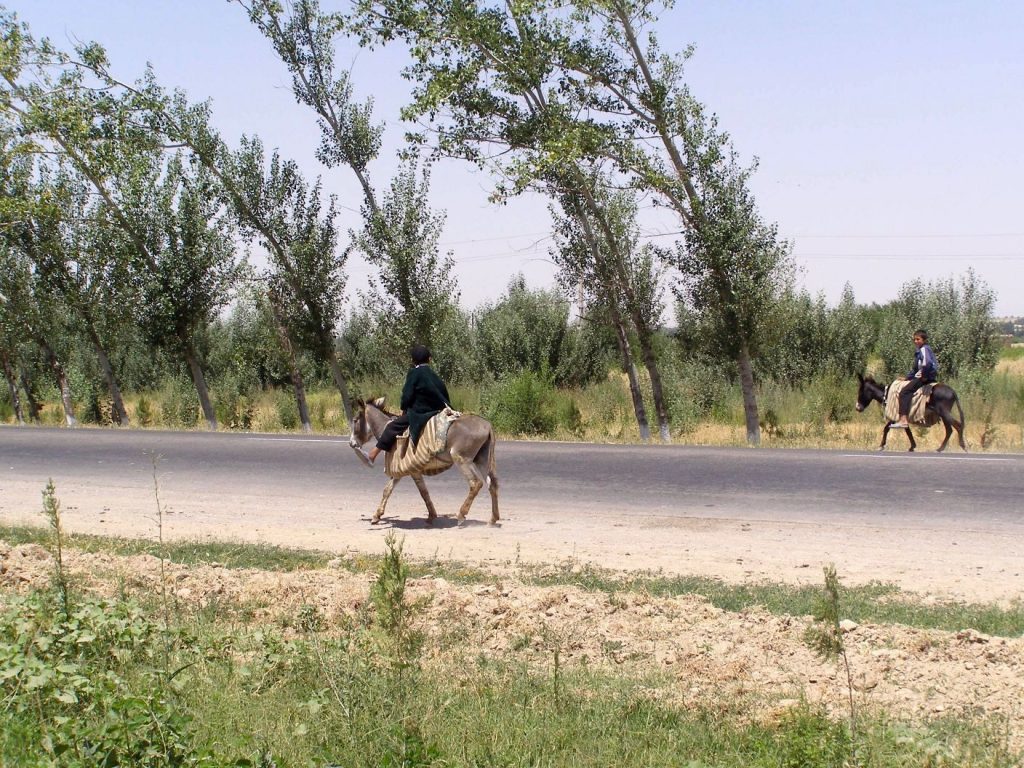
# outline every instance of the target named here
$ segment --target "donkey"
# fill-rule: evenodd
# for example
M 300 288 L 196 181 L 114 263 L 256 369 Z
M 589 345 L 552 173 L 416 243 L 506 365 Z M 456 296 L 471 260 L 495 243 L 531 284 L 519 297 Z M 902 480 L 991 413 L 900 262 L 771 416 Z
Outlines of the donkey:
M 456 464 L 469 484 L 469 491 L 458 513 L 458 524 L 462 525 L 477 494 L 486 482 L 491 498 L 491 526 L 499 522 L 498 497 L 498 479 L 496 473 L 495 447 L 496 439 L 491 423 L 479 416 L 464 414 L 451 423 L 448 429 L 446 448 L 437 458 L 448 465 L 428 473 L 435 474 Z M 351 428 L 350 444 L 362 459 L 361 445 L 379 437 L 387 423 L 396 416 L 383 409 L 383 397 L 371 402 L 357 401 Z M 431 499 L 422 474 L 411 474 L 427 509 L 429 524 L 438 517 Z M 370 523 L 379 523 L 391 494 L 400 477 L 391 477 L 386 484 L 381 501 Z
M 937 451 L 942 452 L 946 447 L 954 428 L 956 429 L 960 447 L 966 452 L 967 448 L 963 437 L 964 415 L 958 396 L 952 388 L 944 384 L 935 384 L 927 400 L 925 420 L 917 423 L 926 426 L 931 426 L 941 421 L 945 428 L 945 436 Z M 878 401 L 884 410 L 884 404 L 886 388 L 871 377 L 858 374 L 859 388 L 855 410 L 862 413 L 874 401 Z M 895 422 L 887 420 L 883 430 L 879 451 L 885 448 L 888 434 Z M 915 451 L 916 442 L 910 429 L 905 429 L 910 445 L 909 451 Z M 952 416 L 952 406 L 955 404 L 959 413 L 959 421 Z

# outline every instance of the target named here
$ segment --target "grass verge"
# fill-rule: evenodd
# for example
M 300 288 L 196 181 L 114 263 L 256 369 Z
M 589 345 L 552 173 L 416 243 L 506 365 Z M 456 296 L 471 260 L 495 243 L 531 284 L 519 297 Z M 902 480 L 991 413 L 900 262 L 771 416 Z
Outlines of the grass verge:
M 720 609 L 735 612 L 758 606 L 776 615 L 811 615 L 821 587 L 788 585 L 769 582 L 734 584 L 707 577 L 677 576 L 645 572 L 622 573 L 566 562 L 557 567 L 516 564 L 513 575 L 525 583 L 541 586 L 570 586 L 601 593 L 643 592 L 660 597 L 698 594 Z M 857 622 L 892 623 L 918 628 L 951 631 L 970 629 L 995 636 L 1016 637 L 1024 634 L 1024 603 L 1018 600 L 1007 606 L 979 603 L 927 602 L 890 584 L 874 583 L 860 586 L 844 586 L 844 616 Z M 207 542 L 165 542 L 163 556 L 170 561 L 186 565 L 219 564 L 226 568 L 250 568 L 283 572 L 326 567 L 328 563 L 355 573 L 375 572 L 383 557 L 375 555 L 341 557 L 322 551 L 291 549 L 266 545 Z M 83 551 L 124 555 L 145 554 L 160 557 L 160 546 L 156 541 L 68 533 L 66 546 Z M 458 584 L 493 584 L 495 573 L 452 561 L 434 560 L 408 563 L 410 577 L 439 576 Z M 47 528 L 30 526 L 0 526 L 0 538 L 12 544 L 34 543 L 44 545 L 52 538 Z
M 0 765 L 249 766 L 453 767 L 458 766 L 720 766 L 724 768 L 795 766 L 986 766 L 1004 768 L 1020 764 L 1000 720 L 965 714 L 910 725 L 877 708 L 862 714 L 856 736 L 817 705 L 800 700 L 755 714 L 727 694 L 712 703 L 696 704 L 665 692 L 687 688 L 665 673 L 639 674 L 560 664 L 556 646 L 548 664 L 539 667 L 480 653 L 468 644 L 452 656 L 432 657 L 409 636 L 407 617 L 418 608 L 405 597 L 404 584 L 411 572 L 395 547 L 377 561 L 377 584 L 385 583 L 357 613 L 327 617 L 312 607 L 290 627 L 236 622 L 236 611 L 172 612 L 161 617 L 125 596 L 109 599 L 74 593 L 67 612 L 58 590 L 41 589 L 25 595 L 3 594 L 0 620 Z

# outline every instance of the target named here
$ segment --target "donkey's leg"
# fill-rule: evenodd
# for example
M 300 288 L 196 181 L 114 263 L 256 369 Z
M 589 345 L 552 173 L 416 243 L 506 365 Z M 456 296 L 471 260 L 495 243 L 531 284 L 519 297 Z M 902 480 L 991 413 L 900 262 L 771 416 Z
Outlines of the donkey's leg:
M 955 419 L 952 419 L 952 423 L 957 432 L 959 445 L 965 453 L 968 451 L 964 438 L 963 433 L 963 423 Z
M 395 486 L 400 478 L 390 478 L 384 489 L 381 501 L 371 521 L 371 524 L 376 525 L 380 520 L 384 512 L 386 505 Z
M 951 417 L 944 414 L 939 414 L 945 430 L 945 436 L 936 452 L 942 452 L 946 447 L 952 433 L 953 429 L 951 422 L 952 421 Z
M 436 519 L 437 513 L 431 499 L 426 485 L 422 475 L 411 475 L 414 482 L 426 506 L 428 515 L 427 519 L 428 523 L 432 523 Z
M 909 441 L 910 445 L 908 452 L 914 452 L 916 448 L 916 442 L 912 432 L 912 426 L 908 426 L 904 431 L 905 431 Z
M 881 442 L 878 449 L 879 451 L 884 450 L 887 442 L 887 438 L 893 422 L 887 421 L 883 429 L 882 435 Z
M 491 517 L 491 525 L 496 524 L 500 519 L 498 503 L 498 489 L 499 485 L 497 475 L 492 471 L 487 474 L 489 494 L 490 492 L 492 510 Z
M 460 457 L 453 456 L 455 463 L 466 479 L 469 484 L 469 491 L 458 513 L 458 520 L 460 524 L 464 522 L 470 508 L 475 498 L 483 486 L 485 481 L 484 477 L 476 465 Z
M 480 453 L 473 463 L 480 476 L 485 478 L 491 499 L 491 525 L 496 524 L 500 519 L 498 508 L 498 479 L 496 473 L 490 469 L 490 456 L 484 452 Z

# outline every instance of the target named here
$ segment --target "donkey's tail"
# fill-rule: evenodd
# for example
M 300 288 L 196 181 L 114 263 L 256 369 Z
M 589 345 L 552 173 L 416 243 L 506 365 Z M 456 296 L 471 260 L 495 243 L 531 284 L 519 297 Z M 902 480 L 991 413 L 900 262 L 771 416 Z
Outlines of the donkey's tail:
M 964 412 L 958 395 L 954 390 L 954 403 L 956 404 L 957 408 L 960 418 L 961 429 L 965 429 L 966 426 L 965 421 Z
M 493 428 L 490 428 L 487 439 L 480 453 L 486 453 L 486 459 L 488 482 L 490 486 L 496 488 L 498 483 L 496 471 L 496 458 L 495 454 L 496 438 Z

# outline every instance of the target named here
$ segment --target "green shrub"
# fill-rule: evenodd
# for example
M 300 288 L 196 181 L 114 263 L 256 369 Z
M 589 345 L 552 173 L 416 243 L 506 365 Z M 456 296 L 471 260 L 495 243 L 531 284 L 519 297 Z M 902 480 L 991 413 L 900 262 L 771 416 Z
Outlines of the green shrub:
M 178 378 L 170 380 L 164 388 L 162 395 L 161 412 L 163 422 L 166 426 L 175 427 L 194 428 L 199 417 L 199 407 L 198 396 L 193 386 L 184 380 Z
M 154 408 L 152 403 L 145 395 L 140 395 L 136 404 L 135 415 L 136 422 L 139 426 L 146 427 L 153 425 L 155 418 Z
M 842 423 L 850 421 L 854 412 L 853 384 L 834 376 L 824 376 L 811 383 L 807 388 L 803 416 L 804 420 L 821 426 L 834 423 Z
M 831 721 L 823 711 L 814 711 L 807 708 L 800 708 L 786 714 L 775 732 L 768 748 L 772 755 L 774 764 L 784 768 L 801 768 L 813 766 L 817 768 L 842 768 L 848 764 L 853 754 L 853 747 L 848 732 L 842 724 Z
M 552 406 L 554 391 L 550 384 L 532 371 L 523 372 L 500 381 L 485 395 L 484 415 L 490 420 L 497 431 L 508 434 L 539 435 L 549 435 L 557 427 L 557 419 Z
M 199 764 L 187 738 L 188 718 L 173 705 L 171 694 L 163 684 L 164 673 L 149 663 L 159 655 L 160 630 L 134 604 L 84 598 L 66 620 L 46 592 L 10 597 L 0 617 L 0 694 L 5 704 L 0 713 L 0 764 L 159 766 L 182 766 Z
M 251 385 L 239 377 L 233 374 L 229 374 L 218 381 L 213 393 L 213 402 L 215 414 L 220 425 L 230 429 L 251 430 L 256 411 L 254 393 Z
M 277 390 L 274 394 L 274 406 L 280 426 L 286 430 L 293 430 L 298 428 L 300 422 L 297 403 L 293 393 L 283 390 Z M 318 409 L 310 409 L 319 411 L 319 420 L 322 424 L 323 408 L 322 401 L 317 401 Z M 311 414 L 311 421 L 315 417 Z

